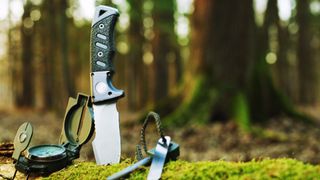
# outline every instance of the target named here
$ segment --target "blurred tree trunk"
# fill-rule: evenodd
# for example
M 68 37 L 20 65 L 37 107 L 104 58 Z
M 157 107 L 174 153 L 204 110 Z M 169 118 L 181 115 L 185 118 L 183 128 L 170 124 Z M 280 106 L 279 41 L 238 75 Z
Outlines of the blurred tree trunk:
M 21 34 L 22 52 L 22 70 L 21 68 L 22 76 L 22 90 L 20 98 L 17 105 L 21 107 L 32 107 L 34 104 L 35 97 L 34 92 L 34 76 L 36 75 L 33 68 L 33 57 L 34 59 L 33 52 L 33 22 L 30 17 L 30 13 L 32 9 L 32 5 L 30 1 L 26 1 L 26 3 L 24 7 L 24 12 L 22 16 Z
M 54 80 L 54 88 L 59 90 L 51 92 L 54 97 L 53 109 L 60 114 L 64 112 L 65 106 L 67 102 L 68 96 L 72 95 L 75 96 L 74 91 L 74 86 L 73 82 L 70 77 L 70 70 L 68 58 L 68 43 L 67 28 L 68 24 L 66 15 L 67 5 L 67 1 L 62 0 L 54 1 L 50 5 L 55 9 L 51 11 L 53 16 L 53 21 L 47 22 L 52 24 L 55 32 L 54 39 L 50 39 L 53 46 L 54 59 L 53 70 L 55 75 Z
M 309 8 L 310 0 L 297 0 L 297 22 L 299 26 L 298 37 L 298 47 L 297 51 L 298 63 L 299 79 L 300 89 L 299 87 L 300 103 L 303 104 L 313 104 L 316 102 L 318 89 L 316 88 L 318 84 L 318 80 L 317 67 L 315 59 L 314 60 L 311 44 L 312 37 L 311 33 L 310 24 L 311 16 Z
M 290 63 L 289 57 L 292 52 L 289 51 L 292 49 L 292 43 L 291 45 L 292 40 L 290 38 L 290 34 L 289 30 L 288 25 L 282 25 L 285 23 L 282 23 L 278 15 L 276 24 L 277 28 L 277 38 L 278 44 L 277 55 L 276 68 L 277 86 L 288 98 L 292 100 L 292 102 L 297 103 L 298 101 L 299 95 L 299 91 L 297 71 L 298 70 L 296 66 L 291 61 Z
M 289 32 L 287 27 L 282 27 L 279 18 L 278 20 L 277 27 L 279 48 L 277 52 L 277 60 L 276 64 L 278 81 L 278 85 L 281 90 L 291 99 L 296 99 L 296 96 L 295 83 L 292 82 L 292 69 L 291 65 L 288 60 L 288 50 L 290 46 L 289 41 Z
M 22 77 L 19 76 L 18 71 L 18 67 L 19 69 L 21 63 L 18 56 L 19 56 L 20 52 L 18 51 L 20 42 L 18 42 L 17 38 L 15 38 L 20 32 L 21 34 L 21 29 L 16 29 L 20 27 L 13 26 L 12 20 L 12 16 L 11 5 L 12 1 L 9 1 L 8 10 L 8 20 L 9 24 L 8 35 L 8 59 L 9 65 L 10 79 L 11 95 L 12 93 L 13 104 L 15 105 L 19 104 L 20 97 L 21 95 L 20 91 L 21 87 Z
M 209 12 L 209 24 L 205 37 L 203 50 L 204 50 L 202 58 L 203 58 L 203 71 L 205 72 L 208 79 L 204 88 L 215 89 L 216 92 L 208 92 L 214 96 L 218 96 L 209 98 L 213 104 L 214 111 L 209 115 L 215 119 L 220 119 L 231 118 L 239 122 L 239 123 L 243 128 L 248 130 L 249 126 L 249 117 L 250 110 L 248 102 L 248 88 L 250 77 L 252 70 L 254 56 L 253 51 L 255 37 L 254 35 L 255 26 L 252 0 L 247 0 L 239 2 L 230 1 L 215 1 L 211 4 L 212 12 Z M 192 56 L 192 60 L 197 58 Z
M 253 0 L 237 1 L 227 0 L 223 1 L 195 0 L 194 5 L 195 9 L 191 21 L 192 25 L 191 34 L 191 55 L 185 76 L 185 88 L 183 102 L 167 119 L 169 123 L 181 125 L 190 122 L 206 122 L 213 119 L 218 120 L 230 119 L 236 121 L 243 130 L 250 131 L 250 121 L 255 120 L 262 121 L 282 112 L 290 115 L 300 115 L 293 110 L 292 105 L 280 91 L 275 88 L 270 72 L 270 68 L 265 59 L 267 53 L 270 52 L 269 45 L 269 28 L 274 22 L 277 0 L 269 0 L 264 23 L 262 27 L 258 29 L 255 24 L 254 17 L 253 4 Z
M 68 38 L 69 40 L 68 31 L 68 25 L 69 27 L 68 20 L 66 15 L 66 11 L 68 7 L 68 2 L 64 0 L 60 0 L 59 4 L 58 15 L 59 13 L 59 18 L 60 24 L 59 22 L 60 30 L 59 28 L 60 38 L 61 60 L 63 80 L 64 87 L 66 87 L 66 93 L 62 93 L 66 95 L 66 97 L 71 96 L 75 97 L 75 81 L 71 79 L 70 73 L 71 67 L 69 66 L 68 51 L 68 43 L 69 45 Z
M 79 92 L 90 93 L 90 76 L 89 78 L 90 70 L 88 62 L 89 64 L 90 54 L 89 56 L 90 32 L 91 24 L 87 24 L 81 27 L 74 26 L 72 21 L 69 21 L 68 34 L 69 43 L 68 44 L 68 51 L 69 57 L 68 55 L 69 61 L 68 59 L 69 67 L 69 72 L 71 83 L 75 85 L 74 90 L 77 90 Z
M 43 75 L 42 82 L 44 93 L 44 98 L 43 96 L 44 104 L 45 108 L 49 110 L 54 110 L 55 98 L 54 92 L 59 89 L 55 86 L 56 80 L 56 75 L 55 70 L 56 64 L 55 57 L 56 59 L 55 51 L 57 34 L 55 24 L 55 14 L 56 14 L 54 5 L 52 1 L 44 1 L 41 9 L 42 15 L 41 22 L 42 28 L 41 32 L 42 52 L 43 52 L 42 56 L 43 72 L 42 70 Z
M 130 0 L 128 2 L 131 8 L 130 11 L 130 20 L 129 35 L 128 33 L 129 38 L 129 42 L 130 50 L 128 59 L 129 63 L 129 68 L 127 68 L 129 72 L 128 75 L 128 96 L 129 108 L 133 110 L 139 110 L 145 105 L 146 101 L 146 87 L 145 83 L 146 77 L 146 70 L 145 66 L 143 62 L 143 45 L 144 41 L 143 32 L 143 0 Z
M 277 0 L 269 0 L 267 4 L 267 8 L 265 13 L 264 22 L 262 27 L 257 29 L 256 50 L 256 59 L 252 75 L 252 81 L 250 87 L 250 92 L 251 96 L 250 101 L 252 108 L 254 118 L 262 120 L 267 118 L 278 113 L 282 110 L 278 101 L 277 97 L 279 93 L 275 88 L 270 72 L 270 65 L 266 63 L 266 58 L 267 54 L 271 52 L 269 44 L 270 40 L 270 31 L 271 27 L 276 28 L 276 24 L 278 21 L 278 17 Z
M 263 25 L 262 28 L 257 29 L 257 36 L 255 50 L 256 54 L 255 57 L 256 59 L 253 67 L 253 71 L 251 77 L 251 81 L 249 91 L 251 115 L 254 120 L 266 120 L 274 116 L 281 114 L 285 114 L 293 118 L 307 122 L 311 122 L 311 118 L 299 112 L 293 107 L 293 103 L 283 91 L 275 87 L 274 81 L 271 76 L 270 69 L 270 65 L 266 63 L 266 57 L 268 53 L 272 52 L 270 45 L 270 32 L 271 28 L 276 28 L 279 21 L 277 4 L 277 0 L 269 0 L 268 2 Z M 278 34 L 284 36 L 278 40 L 280 44 L 278 46 L 284 46 L 285 39 L 285 34 Z M 284 58 L 280 61 L 286 60 L 285 59 L 284 54 L 279 54 L 284 52 L 278 52 L 279 58 Z M 280 47 L 277 51 L 285 51 L 284 47 Z M 278 33 L 284 33 L 280 29 L 278 25 Z
M 152 12 L 154 36 L 152 40 L 152 51 L 154 59 L 153 64 L 154 71 L 155 75 L 155 86 L 154 91 L 155 89 L 154 95 L 156 103 L 157 102 L 168 96 L 168 88 L 169 90 L 168 83 L 168 57 L 170 53 L 174 53 L 177 46 L 176 38 L 174 34 L 174 15 L 175 5 L 173 0 L 161 1 L 163 0 L 155 0 L 153 10 Z
M 234 116 L 238 120 L 243 122 L 244 128 L 248 128 L 248 109 L 248 101 L 246 95 L 247 88 L 252 67 L 253 56 L 254 30 L 254 20 L 252 2 L 251 0 L 239 1 L 233 1 L 229 0 L 225 1 L 195 0 L 194 5 L 195 9 L 191 21 L 191 44 L 190 48 L 191 54 L 190 59 L 187 65 L 187 71 L 185 75 L 185 88 L 183 102 L 181 106 L 171 116 L 174 123 L 182 124 L 186 121 L 205 122 L 211 119 L 226 119 Z M 242 108 L 240 112 L 238 108 Z
M 75 96 L 75 82 L 71 80 L 71 74 L 70 76 L 71 68 L 69 65 L 68 52 L 69 44 L 68 39 L 68 20 L 66 16 L 66 11 L 68 7 L 67 1 L 60 0 L 58 1 L 44 1 L 41 6 L 42 17 L 40 20 L 40 26 L 39 31 L 41 39 L 40 40 L 42 51 L 41 57 L 42 75 L 43 98 L 45 109 L 49 110 L 53 110 L 59 113 L 63 112 L 65 107 L 66 102 L 69 96 Z
M 269 0 L 267 6 L 267 8 L 265 16 L 265 20 L 263 26 L 260 30 L 262 35 L 265 39 L 263 41 L 264 45 L 263 49 L 267 51 L 262 54 L 262 57 L 268 53 L 272 53 L 276 54 L 276 59 L 275 64 L 271 64 L 270 67 L 275 66 L 275 83 L 278 89 L 282 91 L 285 94 L 292 99 L 294 98 L 295 94 L 294 90 L 294 86 L 291 78 L 292 74 L 292 69 L 288 61 L 287 55 L 289 47 L 289 34 L 287 25 L 282 25 L 285 24 L 281 22 L 279 15 L 279 11 L 277 3 L 277 0 Z

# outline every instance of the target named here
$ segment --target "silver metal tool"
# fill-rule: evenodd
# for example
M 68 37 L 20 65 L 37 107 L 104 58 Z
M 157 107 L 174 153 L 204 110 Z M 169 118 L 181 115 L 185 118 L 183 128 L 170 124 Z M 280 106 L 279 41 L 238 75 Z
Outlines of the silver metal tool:
M 168 136 L 163 137 L 165 138 L 160 138 L 155 149 L 149 173 L 147 179 L 150 180 L 156 180 L 160 179 L 167 156 L 169 150 L 169 146 L 171 141 L 171 138 Z
M 130 166 L 124 169 L 119 172 L 112 175 L 107 178 L 107 180 L 116 180 L 127 176 L 134 171 L 139 168 L 139 167 L 148 165 L 152 161 L 152 157 L 150 156 L 147 157 Z

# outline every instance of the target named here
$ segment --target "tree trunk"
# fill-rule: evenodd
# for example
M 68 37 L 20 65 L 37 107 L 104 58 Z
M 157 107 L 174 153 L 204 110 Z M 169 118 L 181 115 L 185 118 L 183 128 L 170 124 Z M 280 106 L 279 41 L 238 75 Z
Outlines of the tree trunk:
M 311 36 L 310 21 L 311 17 L 309 9 L 309 0 L 297 0 L 297 22 L 299 26 L 298 37 L 298 44 L 297 55 L 298 59 L 299 81 L 300 86 L 299 91 L 300 98 L 300 103 L 308 105 L 313 104 L 317 101 L 317 95 L 318 89 L 316 88 L 318 83 L 317 64 L 313 56 L 313 53 L 311 45 L 311 41 L 312 37 Z
M 139 0 L 131 0 L 127 2 L 130 4 L 131 8 L 130 12 L 130 16 L 129 39 L 130 50 L 128 56 L 129 65 L 128 72 L 129 70 L 128 77 L 128 94 L 129 108 L 133 110 L 138 110 L 142 108 L 145 104 L 146 100 L 146 89 L 145 82 L 146 68 L 143 62 L 143 45 L 144 41 L 143 32 L 143 1 Z
M 185 75 L 185 84 L 184 99 L 182 104 L 171 117 L 173 122 L 179 124 L 187 121 L 206 122 L 211 119 L 226 119 L 241 114 L 238 120 L 243 122 L 246 127 L 248 123 L 248 113 L 246 92 L 250 73 L 252 69 L 253 53 L 253 43 L 254 25 L 252 1 L 248 0 L 239 2 L 230 0 L 224 1 L 195 0 L 194 5 L 195 9 L 191 21 L 191 54 L 190 59 L 187 65 L 187 71 Z M 241 112 L 234 111 L 240 103 L 244 107 Z
M 296 83 L 292 81 L 296 78 L 294 78 L 293 68 L 288 59 L 288 50 L 290 46 L 289 43 L 289 32 L 287 27 L 282 27 L 278 19 L 278 25 L 277 25 L 279 48 L 277 52 L 277 60 L 276 64 L 278 81 L 277 85 L 283 92 L 285 94 L 293 100 L 297 99 L 296 87 Z
M 152 51 L 154 58 L 153 64 L 155 76 L 155 84 L 154 93 L 155 101 L 157 102 L 168 96 L 168 55 L 172 52 L 174 53 L 175 44 L 174 27 L 174 1 L 172 0 L 163 1 L 161 0 L 154 1 L 154 6 L 152 14 L 154 25 L 154 36 L 152 42 Z
M 57 35 L 55 23 L 55 14 L 56 14 L 53 2 L 51 1 L 45 1 L 42 5 L 42 14 L 41 23 L 43 28 L 41 29 L 41 33 L 42 53 L 43 51 L 42 58 L 43 72 L 42 84 L 44 92 L 43 95 L 44 104 L 45 108 L 49 110 L 53 110 L 55 106 L 55 89 L 58 90 L 56 83 L 56 63 L 55 59 L 56 57 L 55 52 L 56 48 L 56 41 Z
M 62 67 L 63 83 L 66 90 L 66 96 L 70 96 L 74 97 L 76 95 L 75 92 L 75 81 L 71 80 L 70 73 L 70 69 L 68 55 L 68 36 L 68 20 L 66 15 L 66 11 L 68 7 L 68 2 L 64 0 L 60 0 L 59 5 L 59 18 L 60 24 L 59 22 L 60 30 L 59 28 L 60 34 L 60 40 L 61 62 Z
M 34 78 L 35 74 L 33 68 L 33 33 L 33 22 L 30 17 L 30 13 L 32 9 L 31 2 L 27 1 L 24 8 L 24 12 L 22 16 L 21 36 L 22 48 L 22 70 L 21 68 L 22 74 L 22 90 L 21 99 L 18 105 L 18 106 L 25 107 L 33 107 L 35 98 L 34 91 Z
M 9 73 L 10 71 L 9 80 L 9 85 L 11 92 L 10 94 L 13 102 L 12 104 L 14 105 L 18 105 L 20 101 L 21 97 L 20 99 L 21 94 L 19 90 L 20 90 L 22 79 L 19 75 L 18 71 L 21 64 L 21 61 L 19 61 L 19 56 L 20 52 L 17 50 L 21 49 L 19 48 L 20 42 L 15 38 L 14 34 L 16 35 L 21 33 L 21 29 L 18 28 L 20 27 L 14 27 L 12 23 L 12 15 L 11 6 L 12 1 L 9 1 L 8 10 L 8 21 L 9 23 L 8 28 L 9 26 L 8 33 L 8 55 Z
M 228 0 L 222 1 L 196 0 L 194 3 L 194 11 L 192 19 L 191 40 L 191 56 L 188 64 L 185 81 L 185 92 L 183 102 L 168 118 L 166 122 L 181 125 L 190 122 L 206 122 L 210 120 L 221 120 L 228 119 L 235 120 L 243 130 L 250 131 L 250 121 L 267 119 L 282 112 L 290 115 L 302 117 L 294 111 L 291 104 L 282 93 L 275 88 L 270 72 L 270 68 L 265 59 L 266 55 L 269 51 L 269 37 L 268 33 L 271 24 L 274 23 L 277 1 L 275 0 L 269 0 L 264 24 L 261 29 L 257 29 L 254 21 L 253 4 L 253 0 L 237 1 Z
M 255 120 L 266 120 L 274 116 L 281 114 L 285 114 L 294 118 L 308 122 L 311 122 L 311 118 L 295 110 L 292 103 L 284 93 L 275 87 L 274 81 L 271 76 L 270 70 L 270 66 L 266 62 L 266 56 L 271 50 L 269 46 L 270 40 L 269 34 L 270 28 L 278 23 L 279 19 L 278 15 L 277 0 L 269 0 L 268 2 L 263 25 L 261 29 L 257 29 L 256 53 L 256 63 L 255 61 L 252 77 L 252 81 L 250 87 L 250 100 L 252 116 Z

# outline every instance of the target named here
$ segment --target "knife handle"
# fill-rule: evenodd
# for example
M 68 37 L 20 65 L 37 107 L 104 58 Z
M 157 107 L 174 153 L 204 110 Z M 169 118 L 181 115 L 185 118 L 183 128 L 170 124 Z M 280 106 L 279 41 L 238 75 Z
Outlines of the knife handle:
M 104 71 L 108 71 L 112 73 L 114 72 L 114 68 L 112 62 L 113 57 L 115 52 L 114 31 L 117 19 L 118 19 L 119 13 L 117 9 L 106 6 L 97 6 L 96 10 L 92 25 L 91 34 L 91 72 Z

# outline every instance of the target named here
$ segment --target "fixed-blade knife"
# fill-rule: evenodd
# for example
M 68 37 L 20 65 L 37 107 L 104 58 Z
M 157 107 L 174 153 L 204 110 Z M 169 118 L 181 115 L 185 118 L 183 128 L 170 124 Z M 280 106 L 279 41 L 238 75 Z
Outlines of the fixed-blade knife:
M 117 110 L 116 103 L 119 98 L 124 96 L 124 90 L 119 90 L 112 85 L 112 77 L 115 71 L 112 62 L 115 51 L 114 32 L 115 27 L 119 14 L 118 10 L 114 8 L 106 6 L 96 6 L 95 13 L 92 23 L 91 32 L 90 56 L 91 62 L 91 92 L 93 104 L 93 111 L 95 127 L 95 138 L 92 143 L 95 159 L 97 164 L 101 165 L 118 163 L 120 161 L 121 151 L 121 143 L 119 121 L 119 114 Z

